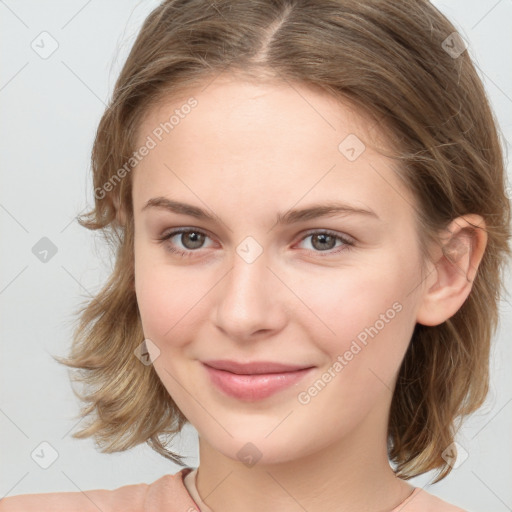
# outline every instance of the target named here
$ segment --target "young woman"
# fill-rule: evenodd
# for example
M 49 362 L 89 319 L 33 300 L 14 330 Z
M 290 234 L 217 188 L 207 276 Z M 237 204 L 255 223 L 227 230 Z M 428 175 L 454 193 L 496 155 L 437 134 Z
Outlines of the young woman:
M 505 192 L 503 156 L 495 123 L 481 82 L 454 26 L 427 1 L 277 0 L 165 1 L 148 16 L 118 79 L 111 102 L 100 123 L 93 150 L 95 208 L 80 221 L 86 228 L 106 230 L 118 252 L 115 269 L 102 291 L 84 309 L 71 353 L 64 363 L 77 370 L 85 385 L 83 414 L 92 420 L 76 437 L 94 436 L 107 452 L 125 450 L 144 442 L 172 461 L 181 463 L 180 455 L 167 450 L 165 442 L 189 421 L 198 431 L 200 463 L 148 484 L 129 485 L 118 489 L 8 497 L 0 501 L 0 510 L 238 511 L 459 511 L 463 510 L 407 483 L 408 478 L 438 469 L 436 482 L 450 474 L 456 454 L 454 439 L 460 419 L 479 408 L 487 395 L 489 347 L 495 327 L 505 259 L 510 253 L 510 207 Z

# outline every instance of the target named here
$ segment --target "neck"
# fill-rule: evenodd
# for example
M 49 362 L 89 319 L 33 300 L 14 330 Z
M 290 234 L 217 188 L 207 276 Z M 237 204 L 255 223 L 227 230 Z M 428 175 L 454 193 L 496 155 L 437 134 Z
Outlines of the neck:
M 295 512 L 301 509 L 311 512 L 354 512 L 364 510 L 379 512 L 390 512 L 411 494 L 413 487 L 396 477 L 388 462 L 386 428 L 377 431 L 376 425 L 387 426 L 387 422 L 383 421 L 382 413 L 386 414 L 386 408 L 381 411 L 374 411 L 346 437 L 331 445 L 299 458 L 277 463 L 257 463 L 250 467 L 217 451 L 203 438 L 199 437 L 200 465 L 197 474 L 196 485 L 201 499 L 214 511 L 259 512 L 263 510 L 278 509 L 282 512 Z

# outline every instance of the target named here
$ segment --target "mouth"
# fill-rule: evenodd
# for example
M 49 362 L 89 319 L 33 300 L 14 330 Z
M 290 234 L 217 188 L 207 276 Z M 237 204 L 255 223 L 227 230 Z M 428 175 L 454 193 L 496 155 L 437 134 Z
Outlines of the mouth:
M 292 386 L 312 372 L 314 366 L 292 365 L 270 362 L 260 362 L 240 363 L 232 361 L 207 361 L 202 363 L 215 387 L 228 396 L 241 400 L 252 402 L 266 398 Z

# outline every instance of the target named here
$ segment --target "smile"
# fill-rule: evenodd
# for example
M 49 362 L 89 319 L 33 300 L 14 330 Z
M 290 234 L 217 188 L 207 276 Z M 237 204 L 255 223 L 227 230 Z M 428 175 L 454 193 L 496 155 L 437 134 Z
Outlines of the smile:
M 227 395 L 240 400 L 249 401 L 255 401 L 264 399 L 297 383 L 312 371 L 313 367 L 304 368 L 286 371 L 263 373 L 236 373 L 223 369 L 215 368 L 204 363 L 203 366 L 206 370 L 212 383 L 222 392 Z

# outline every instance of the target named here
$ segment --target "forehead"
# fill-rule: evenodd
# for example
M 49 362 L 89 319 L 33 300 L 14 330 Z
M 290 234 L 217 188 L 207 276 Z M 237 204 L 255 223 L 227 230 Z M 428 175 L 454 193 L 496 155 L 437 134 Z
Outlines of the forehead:
M 179 96 L 168 97 L 147 113 L 138 131 L 138 146 L 150 137 L 156 145 L 137 166 L 134 175 L 134 201 L 147 200 L 150 195 L 172 195 L 176 188 L 191 198 L 191 192 L 211 194 L 216 191 L 233 191 L 249 200 L 272 202 L 280 197 L 280 202 L 296 202 L 302 197 L 313 200 L 320 199 L 328 192 L 360 204 L 372 203 L 383 212 L 413 202 L 411 197 L 400 205 L 395 199 L 402 197 L 401 204 L 409 194 L 394 174 L 390 160 L 378 153 L 374 146 L 387 148 L 382 134 L 350 105 L 308 85 L 273 82 L 260 83 L 221 76 L 208 85 L 192 89 Z
M 279 144 L 307 139 L 312 142 L 305 147 L 311 146 L 317 132 L 325 139 L 325 145 L 336 148 L 341 138 L 350 133 L 356 134 L 367 142 L 383 144 L 382 135 L 370 122 L 345 100 L 334 98 L 318 87 L 306 84 L 267 80 L 259 82 L 225 74 L 208 83 L 165 97 L 146 113 L 138 133 L 138 141 L 174 116 L 172 127 L 163 134 L 186 139 L 191 143 L 197 142 L 206 148 L 210 144 L 234 147 L 237 142 L 243 142 L 245 152 L 255 146 L 249 144 L 251 135 L 257 135 L 260 143 L 267 134 L 265 142 Z M 199 129 L 209 138 L 200 140 L 192 134 Z M 188 104 L 192 97 L 196 105 L 191 109 Z M 281 132 L 283 125 L 287 125 L 287 131 Z M 231 135 L 228 140 L 222 138 L 227 134 Z M 278 132 L 279 138 L 274 137 Z

